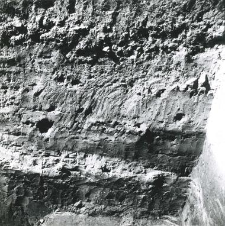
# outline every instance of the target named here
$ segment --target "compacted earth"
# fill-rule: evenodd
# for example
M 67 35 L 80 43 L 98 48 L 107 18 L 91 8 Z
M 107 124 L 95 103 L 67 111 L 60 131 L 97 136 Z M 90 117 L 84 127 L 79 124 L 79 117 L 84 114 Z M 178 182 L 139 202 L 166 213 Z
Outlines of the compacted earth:
M 1 0 L 0 5 L 0 226 L 56 226 L 60 225 L 71 226 L 105 225 L 110 226 L 152 225 L 156 226 L 175 225 L 182 225 L 186 219 L 180 219 L 188 196 L 192 170 L 201 154 L 205 138 L 205 129 L 213 98 L 218 85 L 218 80 L 223 74 L 221 67 L 225 60 L 225 23 L 224 19 L 225 1 L 220 0 L 30 0 Z

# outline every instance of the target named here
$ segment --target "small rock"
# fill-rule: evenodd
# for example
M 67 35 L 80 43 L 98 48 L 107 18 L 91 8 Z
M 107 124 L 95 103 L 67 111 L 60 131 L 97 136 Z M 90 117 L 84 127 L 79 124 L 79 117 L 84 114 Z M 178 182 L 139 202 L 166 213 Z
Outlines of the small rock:
M 198 85 L 198 79 L 196 78 L 192 78 L 188 80 L 185 84 L 186 87 L 190 87 L 192 89 L 196 89 Z
M 202 73 L 200 76 L 198 81 L 199 87 L 204 87 L 206 91 L 206 94 L 210 89 L 210 87 L 208 77 L 206 73 Z
M 83 204 L 81 200 L 77 202 L 73 205 L 77 208 L 82 208 L 83 206 Z
M 103 48 L 103 51 L 106 52 L 110 52 L 110 48 L 111 47 L 107 46 Z
M 86 208 L 84 207 L 81 208 L 81 213 L 84 213 L 86 210 Z
M 13 26 L 18 27 L 16 28 L 22 27 L 22 22 L 18 19 L 20 18 L 15 18 L 13 22 Z

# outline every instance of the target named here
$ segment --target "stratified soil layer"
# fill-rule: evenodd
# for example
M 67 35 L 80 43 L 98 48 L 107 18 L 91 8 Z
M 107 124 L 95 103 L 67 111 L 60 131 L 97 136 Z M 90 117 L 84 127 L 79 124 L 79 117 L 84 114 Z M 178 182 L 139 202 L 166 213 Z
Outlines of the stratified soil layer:
M 224 43 L 225 43 L 224 1 L 210 0 L 83 0 L 1 0 L 0 5 L 0 162 L 1 169 L 0 188 L 0 224 L 4 226 L 16 226 L 47 225 L 53 211 L 63 212 L 69 226 L 75 217 L 77 225 L 87 225 L 91 222 L 117 225 L 148 225 L 150 221 L 159 220 L 157 225 L 166 225 L 179 224 L 179 217 L 187 197 L 191 173 L 202 151 L 205 135 L 205 127 L 217 84 L 218 71 L 225 59 Z M 70 221 L 67 214 L 71 215 Z

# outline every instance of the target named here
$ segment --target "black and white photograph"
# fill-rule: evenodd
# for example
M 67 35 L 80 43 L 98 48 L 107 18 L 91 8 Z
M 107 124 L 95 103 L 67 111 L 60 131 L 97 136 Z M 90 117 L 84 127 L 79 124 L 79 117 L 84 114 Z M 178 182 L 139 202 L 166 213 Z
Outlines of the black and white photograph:
M 0 0 L 0 226 L 225 226 L 225 0 Z

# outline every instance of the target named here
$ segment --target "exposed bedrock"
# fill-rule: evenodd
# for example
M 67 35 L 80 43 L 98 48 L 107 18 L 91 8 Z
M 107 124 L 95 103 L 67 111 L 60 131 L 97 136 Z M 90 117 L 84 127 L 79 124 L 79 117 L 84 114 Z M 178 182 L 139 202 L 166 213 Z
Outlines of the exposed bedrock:
M 0 160 L 1 167 L 0 191 L 0 224 L 6 226 L 51 225 L 51 212 L 56 211 L 71 214 L 71 218 L 80 219 L 80 225 L 87 225 L 91 222 L 116 225 L 149 225 L 151 221 L 159 220 L 152 225 L 179 224 L 179 217 L 186 200 L 190 180 L 189 176 L 202 151 L 205 135 L 205 127 L 217 84 L 220 68 L 225 59 L 224 44 L 225 40 L 224 1 L 214 0 L 167 0 L 163 1 L 153 0 L 97 0 L 93 1 L 75 0 L 5 0 L 0 2 Z M 85 224 L 83 216 L 89 216 Z

